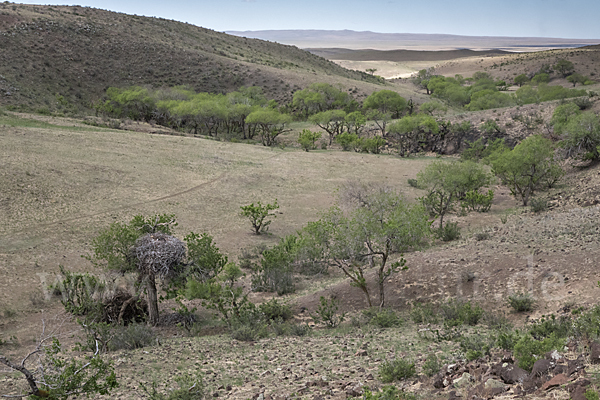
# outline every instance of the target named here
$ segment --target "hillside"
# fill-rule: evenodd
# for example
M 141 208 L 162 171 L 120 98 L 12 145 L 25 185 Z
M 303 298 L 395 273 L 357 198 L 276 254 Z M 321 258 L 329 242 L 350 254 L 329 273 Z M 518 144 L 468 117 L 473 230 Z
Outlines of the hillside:
M 52 109 L 59 96 L 75 107 L 88 106 L 99 99 L 109 86 L 150 85 L 156 87 L 165 86 L 188 85 L 197 91 L 226 92 L 245 86 L 262 86 L 267 97 L 279 100 L 289 100 L 293 91 L 317 81 L 339 83 L 346 87 L 359 87 L 359 91 L 374 91 L 370 84 L 361 85 L 361 81 L 373 79 L 366 74 L 347 70 L 333 63 L 292 46 L 287 46 L 255 39 L 246 39 L 175 21 L 129 15 L 83 7 L 22 5 L 9 3 L 0 3 L 0 105 L 21 105 L 35 110 L 41 108 Z

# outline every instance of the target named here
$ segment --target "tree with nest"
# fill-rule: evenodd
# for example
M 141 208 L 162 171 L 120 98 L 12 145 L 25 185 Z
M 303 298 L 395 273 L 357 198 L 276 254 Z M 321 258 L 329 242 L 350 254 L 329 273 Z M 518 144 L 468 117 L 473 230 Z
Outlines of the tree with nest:
M 147 234 L 138 239 L 133 247 L 132 252 L 136 262 L 141 281 L 144 282 L 147 298 L 149 314 L 149 323 L 153 325 L 157 325 L 159 320 L 158 301 L 156 282 L 157 277 L 163 280 L 174 279 L 183 272 L 183 260 L 186 254 L 186 246 L 182 241 L 170 235 L 167 235 L 161 232 L 157 232 Z

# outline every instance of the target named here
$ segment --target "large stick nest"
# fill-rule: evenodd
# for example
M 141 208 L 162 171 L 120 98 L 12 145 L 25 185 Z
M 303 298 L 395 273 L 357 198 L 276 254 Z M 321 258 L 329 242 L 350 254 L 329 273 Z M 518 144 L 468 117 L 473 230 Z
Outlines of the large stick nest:
M 158 276 L 162 279 L 171 277 L 177 274 L 179 266 L 186 253 L 186 248 L 184 243 L 175 237 L 159 232 L 144 235 L 137 240 L 133 249 L 133 253 L 137 261 L 138 269 L 145 274 L 151 274 Z

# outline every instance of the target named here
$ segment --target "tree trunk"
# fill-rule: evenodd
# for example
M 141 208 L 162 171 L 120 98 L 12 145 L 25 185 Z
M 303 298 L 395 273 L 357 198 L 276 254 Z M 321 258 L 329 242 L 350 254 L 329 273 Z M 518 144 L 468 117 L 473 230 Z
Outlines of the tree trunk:
M 146 282 L 147 298 L 149 314 L 149 323 L 153 326 L 157 326 L 159 319 L 158 300 L 155 280 L 155 276 L 151 273 L 149 273 L 146 278 Z

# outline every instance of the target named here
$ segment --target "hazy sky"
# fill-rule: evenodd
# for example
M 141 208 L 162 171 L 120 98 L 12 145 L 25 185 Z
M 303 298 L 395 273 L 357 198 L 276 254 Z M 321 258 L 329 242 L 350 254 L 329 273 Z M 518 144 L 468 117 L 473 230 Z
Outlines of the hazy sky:
M 190 23 L 219 31 L 234 30 L 314 29 L 369 31 L 389 33 L 439 33 L 481 36 L 519 36 L 600 39 L 600 0 L 366 0 L 159 0 L 81 0 L 74 3 L 62 0 L 55 3 L 46 1 L 24 1 L 29 4 L 63 4 L 87 6 L 132 14 L 161 17 Z

